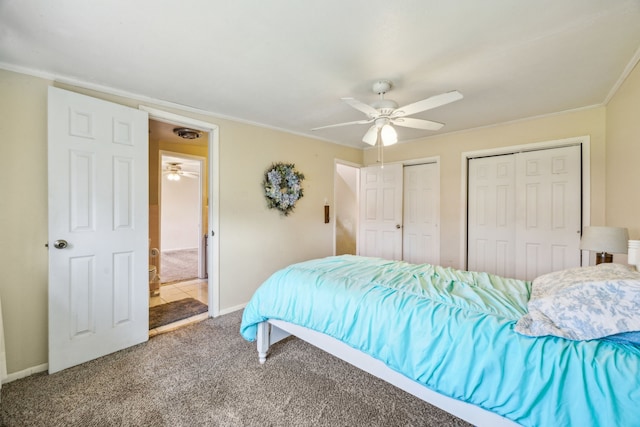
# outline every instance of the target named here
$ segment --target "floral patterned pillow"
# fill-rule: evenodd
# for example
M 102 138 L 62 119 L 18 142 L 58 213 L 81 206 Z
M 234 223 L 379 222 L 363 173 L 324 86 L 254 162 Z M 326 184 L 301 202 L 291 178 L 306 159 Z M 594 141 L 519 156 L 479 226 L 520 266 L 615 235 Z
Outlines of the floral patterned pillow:
M 534 336 L 552 335 L 574 340 L 590 340 L 627 332 L 640 331 L 640 272 L 623 265 L 609 263 L 596 266 L 574 268 L 546 274 L 534 279 L 527 314 L 520 318 L 516 325 L 515 330 L 523 335 Z

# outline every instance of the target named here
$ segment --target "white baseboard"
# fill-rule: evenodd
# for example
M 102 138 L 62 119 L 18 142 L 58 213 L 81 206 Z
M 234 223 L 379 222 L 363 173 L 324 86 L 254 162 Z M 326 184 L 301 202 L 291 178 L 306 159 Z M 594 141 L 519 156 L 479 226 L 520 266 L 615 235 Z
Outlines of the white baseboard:
M 224 309 L 220 310 L 219 314 L 217 315 L 223 315 L 231 313 L 239 310 L 243 310 L 245 307 L 247 303 L 243 303 L 245 304 L 242 304 Z
M 19 379 L 24 378 L 37 373 L 48 371 L 48 362 L 43 364 L 39 365 L 16 372 L 8 374 L 6 378 L 2 381 L 3 384 L 11 382 Z

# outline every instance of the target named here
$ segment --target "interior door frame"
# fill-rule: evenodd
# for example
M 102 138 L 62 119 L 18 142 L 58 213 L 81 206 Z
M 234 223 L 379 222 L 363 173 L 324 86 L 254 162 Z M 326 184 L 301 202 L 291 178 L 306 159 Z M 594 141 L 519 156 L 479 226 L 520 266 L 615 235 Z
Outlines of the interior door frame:
M 198 278 L 205 278 L 205 264 L 203 261 L 203 254 L 206 249 L 202 235 L 204 231 L 202 210 L 203 206 L 202 192 L 203 182 L 202 172 L 206 166 L 205 163 L 206 159 L 201 156 L 194 155 L 165 150 L 159 150 L 158 165 L 158 170 L 162 171 L 163 163 L 163 156 L 169 156 L 198 162 L 200 172 L 198 178 L 198 206 L 197 205 L 198 213 L 199 236 L 198 243 Z M 158 214 L 160 227 L 160 242 L 162 242 L 162 190 L 164 185 L 162 175 L 159 175 L 158 180 L 159 196 L 158 194 L 159 206 Z M 161 252 L 163 246 L 160 244 Z
M 581 145 L 581 162 L 582 176 L 581 174 L 582 204 L 581 208 L 582 214 L 582 228 L 590 225 L 590 144 L 590 136 L 587 135 L 563 139 L 511 146 L 464 152 L 461 153 L 461 185 L 460 240 L 459 269 L 465 270 L 467 265 L 467 242 L 468 220 L 467 191 L 468 193 L 468 161 L 473 158 L 509 154 L 546 149 L 558 148 L 573 145 Z M 589 251 L 582 251 L 581 260 L 581 265 L 588 265 L 589 261 Z
M 207 167 L 208 173 L 208 200 L 209 204 L 208 215 L 208 228 L 207 232 L 208 238 L 207 250 L 208 282 L 208 317 L 217 317 L 220 313 L 220 293 L 219 274 L 220 246 L 218 233 L 219 227 L 219 195 L 220 191 L 219 178 L 219 127 L 212 123 L 194 119 L 147 106 L 140 105 L 139 109 L 147 112 L 150 119 L 193 128 L 208 133 L 208 163 Z

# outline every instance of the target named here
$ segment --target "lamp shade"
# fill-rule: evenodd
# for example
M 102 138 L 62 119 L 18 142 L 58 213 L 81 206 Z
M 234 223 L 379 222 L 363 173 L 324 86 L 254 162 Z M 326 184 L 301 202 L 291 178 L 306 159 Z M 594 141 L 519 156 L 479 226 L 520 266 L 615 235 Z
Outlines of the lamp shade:
M 376 125 L 374 123 L 368 130 L 365 134 L 362 141 L 370 145 L 375 146 L 377 142 L 378 136 L 378 129 Z
M 385 124 L 381 129 L 380 133 L 382 141 L 384 146 L 395 144 L 398 140 L 397 133 L 395 129 L 389 124 Z
M 585 227 L 581 238 L 580 249 L 598 252 L 617 253 L 627 253 L 629 236 L 627 228 L 619 227 L 613 227 L 595 226 L 593 227 Z

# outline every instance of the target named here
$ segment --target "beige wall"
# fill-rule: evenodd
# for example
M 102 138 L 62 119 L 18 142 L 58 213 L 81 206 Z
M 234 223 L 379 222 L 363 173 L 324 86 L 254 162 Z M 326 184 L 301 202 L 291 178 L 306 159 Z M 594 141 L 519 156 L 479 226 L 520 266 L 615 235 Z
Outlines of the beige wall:
M 606 132 L 607 146 L 606 169 L 606 225 L 628 227 L 631 239 L 640 239 L 640 191 L 636 187 L 640 182 L 640 178 L 635 178 L 634 171 L 639 171 L 640 159 L 640 65 L 637 65 L 607 106 L 607 128 Z
M 556 140 L 579 136 L 590 136 L 591 150 L 591 223 L 595 225 L 602 224 L 604 220 L 605 134 L 605 108 L 601 107 L 496 126 L 449 134 L 386 147 L 384 153 L 384 161 L 388 163 L 412 159 L 440 156 L 441 232 L 441 264 L 447 266 L 462 267 L 460 248 L 461 231 L 465 213 L 462 210 L 461 178 L 462 174 L 462 153 L 490 148 L 511 146 Z M 365 151 L 365 164 L 370 165 L 377 161 L 377 153 L 375 149 Z
M 333 254 L 333 236 L 332 223 L 324 224 L 324 199 L 333 205 L 333 167 L 334 158 L 360 163 L 362 155 L 360 151 L 276 131 L 232 123 L 220 128 L 220 157 L 221 189 L 221 211 L 220 248 L 221 282 L 226 284 L 221 291 L 221 300 L 227 308 L 246 303 L 257 286 L 276 270 L 292 262 Z M 295 212 L 286 218 L 274 210 L 267 209 L 262 187 L 264 173 L 271 163 L 279 161 L 294 163 L 297 169 L 306 176 L 303 182 L 304 196 L 296 205 Z
M 0 224 L 2 228 L 0 250 L 0 292 L 5 338 L 8 373 L 47 363 L 47 272 L 48 266 L 47 237 L 47 87 L 50 82 L 0 70 L 0 158 L 4 164 L 0 187 Z
M 246 302 L 260 283 L 278 268 L 300 260 L 330 255 L 332 251 L 332 224 L 323 224 L 323 209 L 325 197 L 332 203 L 334 159 L 338 158 L 357 163 L 362 163 L 362 151 L 268 129 L 145 103 L 149 106 L 219 125 L 220 191 L 219 235 L 220 249 L 220 306 L 222 310 L 234 308 Z M 53 82 L 0 69 L 0 157 L 4 162 L 0 195 L 0 222 L 2 228 L 0 297 L 2 302 L 8 374 L 24 371 L 48 362 L 47 340 L 47 250 L 44 246 L 47 240 L 47 89 Z M 263 173 L 270 164 L 277 161 L 292 162 L 307 177 L 303 183 L 304 195 L 293 214 L 285 218 L 276 211 L 267 209 L 262 190 Z M 137 108 L 140 103 L 134 100 L 59 84 L 54 85 Z

